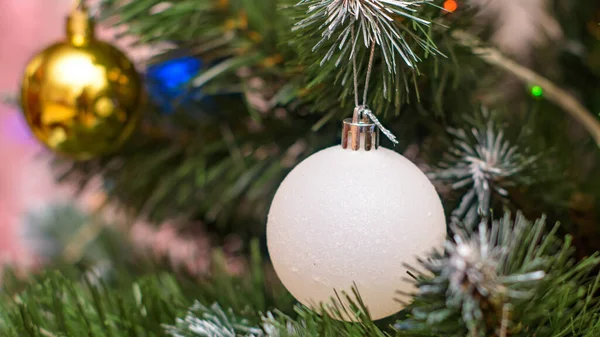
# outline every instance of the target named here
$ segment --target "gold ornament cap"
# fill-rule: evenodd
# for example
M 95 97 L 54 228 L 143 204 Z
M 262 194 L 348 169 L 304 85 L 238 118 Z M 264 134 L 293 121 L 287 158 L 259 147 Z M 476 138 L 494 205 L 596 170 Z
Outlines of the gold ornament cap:
M 95 21 L 91 18 L 87 9 L 83 4 L 75 8 L 69 15 L 66 20 L 66 30 L 67 38 L 74 46 L 84 46 L 94 39 L 95 33 Z

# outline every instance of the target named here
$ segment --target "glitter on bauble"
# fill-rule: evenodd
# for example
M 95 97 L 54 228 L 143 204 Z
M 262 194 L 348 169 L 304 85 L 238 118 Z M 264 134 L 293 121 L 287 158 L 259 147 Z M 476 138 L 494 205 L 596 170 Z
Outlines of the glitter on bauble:
M 354 119 L 345 119 L 342 145 L 328 148 L 309 157 L 292 170 L 281 184 L 273 200 L 268 217 L 267 230 L 267 245 L 274 268 L 282 282 L 295 298 L 303 304 L 314 309 L 318 305 L 330 306 L 340 293 L 352 294 L 352 287 L 356 287 L 373 320 L 381 319 L 401 311 L 410 301 L 410 296 L 400 294 L 414 293 L 416 289 L 408 274 L 406 265 L 417 266 L 417 258 L 427 256 L 435 250 L 441 253 L 446 236 L 446 223 L 441 201 L 434 187 L 423 172 L 413 163 L 398 153 L 378 146 L 378 131 L 375 125 L 364 119 L 357 119 L 356 113 Z M 344 316 L 340 319 L 349 320 L 354 318 Z

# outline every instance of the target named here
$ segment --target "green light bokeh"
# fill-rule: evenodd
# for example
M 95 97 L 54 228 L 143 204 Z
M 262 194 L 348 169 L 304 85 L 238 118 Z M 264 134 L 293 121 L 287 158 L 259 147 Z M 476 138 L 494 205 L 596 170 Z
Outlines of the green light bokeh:
M 532 96 L 537 97 L 542 97 L 543 95 L 543 89 L 539 86 L 536 85 L 531 87 L 531 92 Z

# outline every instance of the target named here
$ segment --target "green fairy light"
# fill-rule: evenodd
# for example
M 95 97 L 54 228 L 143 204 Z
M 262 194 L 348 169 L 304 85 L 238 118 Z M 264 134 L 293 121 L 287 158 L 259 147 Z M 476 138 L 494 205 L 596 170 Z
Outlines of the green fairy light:
M 541 86 L 536 85 L 531 87 L 531 93 L 533 97 L 539 98 L 543 96 L 543 90 Z

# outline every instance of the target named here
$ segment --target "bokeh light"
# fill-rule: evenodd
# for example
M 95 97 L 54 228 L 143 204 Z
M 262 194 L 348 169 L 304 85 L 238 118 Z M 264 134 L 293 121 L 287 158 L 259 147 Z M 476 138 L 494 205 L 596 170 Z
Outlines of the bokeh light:
M 444 9 L 448 11 L 449 12 L 455 12 L 458 8 L 458 3 L 454 0 L 448 0 L 444 2 Z

